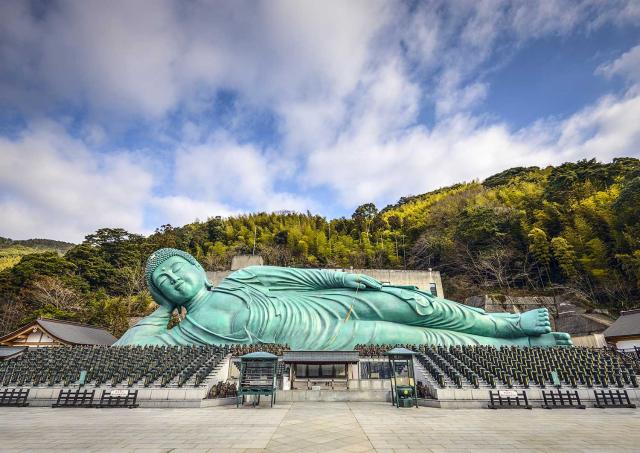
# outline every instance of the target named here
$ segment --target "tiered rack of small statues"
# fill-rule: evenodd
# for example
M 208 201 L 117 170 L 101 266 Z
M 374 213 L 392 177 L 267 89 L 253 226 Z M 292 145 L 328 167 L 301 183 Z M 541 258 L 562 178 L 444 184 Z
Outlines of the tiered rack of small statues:
M 424 345 L 360 345 L 356 347 L 360 355 L 366 357 L 383 357 L 385 352 L 397 346 L 413 350 L 417 353 L 417 359 L 433 382 L 440 388 L 519 388 L 564 386 L 574 388 L 635 388 L 639 387 L 640 362 L 628 356 L 609 349 L 598 349 L 578 347 L 556 347 L 550 348 L 528 347 L 456 346 L 447 347 Z
M 207 398 L 218 398 L 237 397 L 237 387 L 235 383 L 220 381 L 210 389 Z
M 0 385 L 5 386 L 67 386 L 77 383 L 99 387 L 103 385 L 137 387 L 167 387 L 200 386 L 208 376 L 229 352 L 229 347 L 211 346 L 172 347 L 166 346 L 131 346 L 123 347 L 89 346 L 42 348 L 30 349 L 14 359 L 0 362 Z
M 284 352 L 290 350 L 289 346 L 285 344 L 253 344 L 249 345 L 230 345 L 229 350 L 233 357 L 239 357 L 243 355 L 255 352 L 265 352 L 273 354 L 278 356 L 282 356 Z
M 397 346 L 414 350 L 428 380 L 439 388 L 542 388 L 559 385 L 574 388 L 635 388 L 639 385 L 640 362 L 630 357 L 608 349 L 595 349 L 576 347 L 535 348 L 521 347 L 457 346 L 447 347 L 424 345 L 359 345 L 357 349 L 361 357 L 384 357 L 385 352 Z M 280 356 L 290 348 L 286 345 L 264 344 L 254 345 L 170 347 L 165 346 L 141 347 L 118 347 L 92 346 L 30 349 L 18 357 L 0 362 L 0 387 L 26 387 L 67 386 L 80 383 L 93 386 L 166 387 L 200 386 L 227 354 L 238 357 L 251 352 L 264 351 Z M 278 374 L 282 373 L 283 364 L 279 363 Z

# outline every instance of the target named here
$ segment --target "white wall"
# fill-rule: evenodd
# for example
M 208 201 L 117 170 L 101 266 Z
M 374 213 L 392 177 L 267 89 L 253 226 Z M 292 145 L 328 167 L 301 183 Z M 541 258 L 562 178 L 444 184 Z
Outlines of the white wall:
M 605 338 L 603 334 L 590 334 L 592 335 L 578 336 L 572 336 L 571 339 L 574 345 L 574 346 L 578 346 L 598 348 L 602 348 L 607 346 Z
M 25 339 L 23 338 L 17 338 L 12 341 L 16 346 L 22 343 L 32 347 L 47 346 L 55 345 L 56 341 L 45 333 L 39 328 L 34 328 Z
M 616 345 L 617 349 L 631 349 L 635 347 L 640 347 L 640 338 L 635 339 L 620 341 L 616 342 Z

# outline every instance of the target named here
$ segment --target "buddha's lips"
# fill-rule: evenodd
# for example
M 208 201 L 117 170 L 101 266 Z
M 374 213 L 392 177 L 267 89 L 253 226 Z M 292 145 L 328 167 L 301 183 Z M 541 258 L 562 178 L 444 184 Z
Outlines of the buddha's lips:
M 184 281 L 180 281 L 178 282 L 174 285 L 175 290 L 176 289 L 178 289 L 183 285 Z

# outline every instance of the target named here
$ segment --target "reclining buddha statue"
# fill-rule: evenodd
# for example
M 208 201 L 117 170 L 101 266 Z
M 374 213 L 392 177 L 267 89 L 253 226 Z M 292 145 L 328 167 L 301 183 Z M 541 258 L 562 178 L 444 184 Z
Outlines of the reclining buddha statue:
M 115 345 L 181 345 L 287 343 L 293 350 L 348 350 L 359 344 L 397 344 L 543 346 L 571 345 L 570 335 L 552 331 L 548 311 L 544 308 L 528 311 L 521 314 L 492 313 L 434 296 L 415 287 L 386 285 L 368 276 L 337 271 L 266 266 L 252 266 L 231 273 L 215 288 L 209 283 L 204 270 L 194 257 L 180 250 L 164 248 L 152 254 L 146 263 L 145 278 L 152 297 L 159 306 L 152 314 L 144 318 L 126 332 Z M 171 329 L 167 329 L 173 310 L 186 309 L 185 319 Z

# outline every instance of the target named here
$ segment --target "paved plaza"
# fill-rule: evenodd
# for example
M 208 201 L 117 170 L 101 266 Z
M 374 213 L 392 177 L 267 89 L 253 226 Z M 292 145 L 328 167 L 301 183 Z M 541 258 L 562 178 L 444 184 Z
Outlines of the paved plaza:
M 285 452 L 302 451 L 306 452 L 479 451 L 609 451 L 640 451 L 640 410 L 622 409 L 553 410 L 450 410 L 430 408 L 397 409 L 383 403 L 306 403 L 279 404 L 272 409 L 228 406 L 200 409 L 98 409 L 0 408 L 0 451 L 114 451 L 118 450 L 156 452 L 249 452 L 266 451 Z

